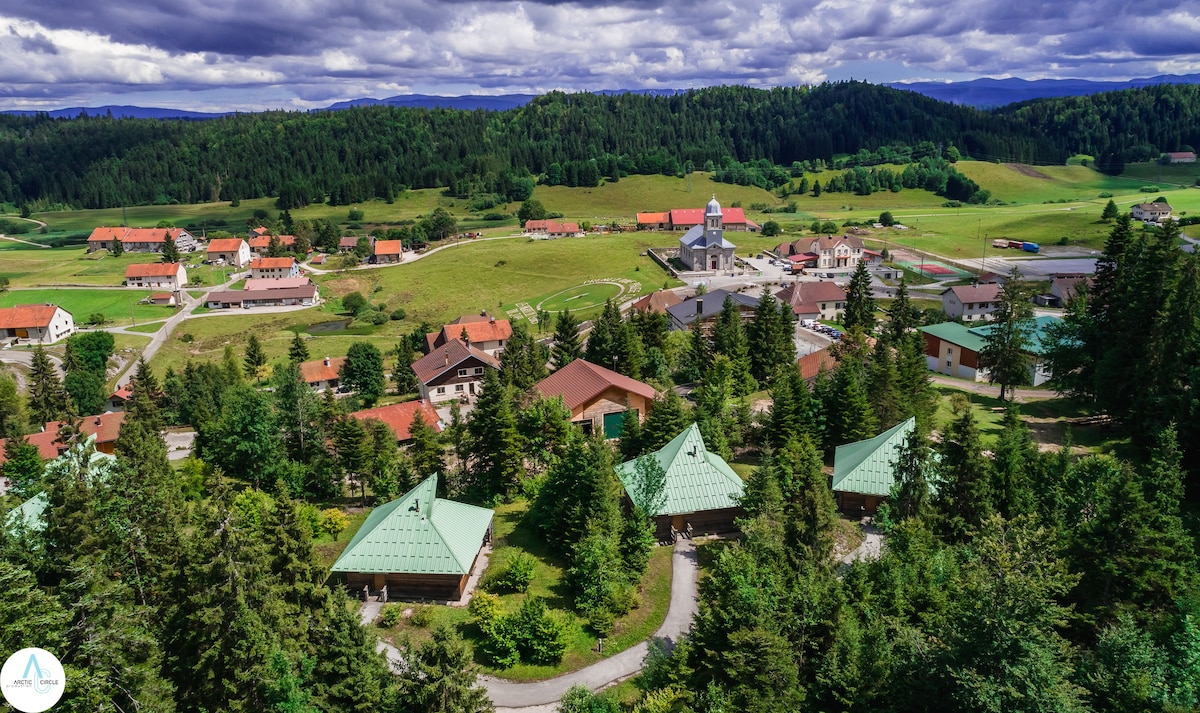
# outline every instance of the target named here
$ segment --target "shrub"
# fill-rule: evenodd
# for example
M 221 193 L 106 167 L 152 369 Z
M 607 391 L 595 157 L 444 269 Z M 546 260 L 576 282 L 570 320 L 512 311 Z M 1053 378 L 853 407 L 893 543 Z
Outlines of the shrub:
M 381 325 L 386 323 L 389 321 L 389 317 L 386 313 L 380 312 L 373 312 L 371 318 L 372 324 L 377 325 Z
M 347 515 L 339 509 L 335 508 L 329 508 L 322 511 L 321 515 L 320 526 L 321 531 L 329 535 L 332 539 L 336 540 L 339 534 L 345 530 L 349 525 L 349 519 Z
M 536 566 L 536 561 L 534 557 L 525 552 L 518 552 L 507 564 L 505 568 L 494 578 L 489 581 L 489 588 L 521 593 L 526 592 L 533 579 Z
M 433 608 L 429 606 L 418 606 L 413 608 L 413 612 L 410 618 L 410 622 L 415 626 L 423 628 L 427 627 L 433 621 Z
M 347 217 L 349 221 L 354 222 L 358 222 L 364 220 L 364 211 L 360 208 L 355 207 L 349 209 Z
M 1112 198 L 1113 194 L 1110 192 L 1104 191 L 1106 192 L 1101 192 L 1098 197 L 1101 198 Z
M 497 668 L 508 668 L 520 662 L 520 653 L 517 646 L 514 626 L 511 617 L 500 616 L 481 628 L 484 635 L 484 639 L 479 647 L 485 659 Z
M 468 606 L 468 611 L 475 619 L 482 629 L 503 615 L 503 606 L 498 596 L 485 592 L 475 592 Z
M 482 219 L 486 221 L 501 221 L 505 220 L 509 217 L 507 214 L 495 212 L 490 212 L 485 214 Z
M 397 625 L 403 617 L 403 609 L 398 606 L 394 606 L 387 609 L 381 618 L 379 623 L 382 628 L 390 629 Z
M 406 310 L 403 308 L 397 308 L 396 310 L 392 311 L 390 315 L 390 319 L 397 321 L 402 320 L 406 318 Z
M 1160 189 L 1158 186 L 1150 185 L 1148 186 L 1143 186 L 1138 190 L 1142 193 L 1157 193 Z
M 550 664 L 557 663 L 566 651 L 568 643 L 568 624 L 563 613 L 549 611 L 543 599 L 534 597 L 526 600 L 519 611 L 512 618 L 516 644 L 522 660 L 536 664 Z
M 356 291 L 348 294 L 343 297 L 342 302 L 343 310 L 348 313 L 352 314 L 356 314 L 366 305 L 367 301 L 365 297 L 360 293 Z

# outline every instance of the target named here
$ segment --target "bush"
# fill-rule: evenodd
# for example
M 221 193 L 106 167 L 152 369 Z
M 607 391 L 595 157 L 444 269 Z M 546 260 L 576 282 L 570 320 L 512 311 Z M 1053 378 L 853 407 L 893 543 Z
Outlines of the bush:
M 526 600 L 519 611 L 512 617 L 514 626 L 516 644 L 522 660 L 535 664 L 553 664 L 560 661 L 568 646 L 569 625 L 563 613 L 549 611 L 543 599 L 534 597 Z
M 780 234 L 780 226 L 778 222 L 774 221 L 766 221 L 762 227 L 761 234 L 764 237 L 772 237 Z
M 406 318 L 406 310 L 403 308 L 397 308 L 396 310 L 392 311 L 390 315 L 390 319 L 397 321 L 402 320 Z
M 485 221 L 501 221 L 505 220 L 509 217 L 507 214 L 495 212 L 490 212 L 486 214 L 481 218 Z
M 364 211 L 360 208 L 355 207 L 349 209 L 347 217 L 349 221 L 354 222 L 358 222 L 364 220 Z
M 520 653 L 517 646 L 515 628 L 511 617 L 500 616 L 481 628 L 485 637 L 479 648 L 485 659 L 497 668 L 508 668 L 520 662 Z
M 520 593 L 526 592 L 533 579 L 536 566 L 536 561 L 534 557 L 525 552 L 518 552 L 498 574 L 488 582 L 489 589 L 496 590 L 502 590 Z
M 477 624 L 483 628 L 503 616 L 503 606 L 498 596 L 485 592 L 475 592 L 468 606 L 468 612 L 474 617 Z
M 403 609 L 399 606 L 391 606 L 382 616 L 379 623 L 382 628 L 390 629 L 397 625 L 403 617 Z
M 433 621 L 433 608 L 429 606 L 415 606 L 409 620 L 412 625 L 423 628 L 427 627 Z
M 1112 198 L 1113 194 L 1110 192 L 1104 191 L 1106 192 L 1101 192 L 1098 197 L 1101 198 Z
M 1139 192 L 1144 193 L 1157 193 L 1160 189 L 1158 186 L 1150 185 L 1148 186 L 1144 186 L 1139 189 Z
M 356 291 L 345 295 L 342 299 L 343 310 L 348 313 L 353 314 L 357 314 L 367 303 L 366 298 L 360 293 Z
M 385 324 L 389 321 L 389 317 L 386 313 L 380 312 L 373 312 L 371 318 L 372 324 L 376 325 L 380 325 Z
M 86 323 L 92 325 L 101 326 L 107 323 L 108 321 L 104 314 L 99 312 L 97 313 L 93 313 L 87 317 Z M 191 335 L 184 335 L 185 337 Z

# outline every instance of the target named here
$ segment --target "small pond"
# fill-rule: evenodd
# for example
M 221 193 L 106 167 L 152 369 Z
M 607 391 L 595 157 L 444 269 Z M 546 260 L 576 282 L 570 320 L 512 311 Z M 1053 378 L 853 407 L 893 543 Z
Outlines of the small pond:
M 324 334 L 340 332 L 345 330 L 351 323 L 352 319 L 342 319 L 312 324 L 303 328 L 304 331 L 310 334 Z

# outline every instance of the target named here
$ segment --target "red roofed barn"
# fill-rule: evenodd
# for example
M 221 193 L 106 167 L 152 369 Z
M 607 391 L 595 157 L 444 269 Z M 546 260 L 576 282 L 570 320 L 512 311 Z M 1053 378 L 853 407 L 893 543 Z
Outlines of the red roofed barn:
M 32 304 L 0 309 L 0 339 L 14 338 L 38 344 L 50 344 L 71 335 L 74 330 L 73 317 L 69 312 L 53 304 Z
M 149 263 L 147 264 L 133 264 L 128 266 L 126 272 L 126 286 L 130 288 L 179 290 L 186 286 L 188 280 L 185 268 L 182 263 Z

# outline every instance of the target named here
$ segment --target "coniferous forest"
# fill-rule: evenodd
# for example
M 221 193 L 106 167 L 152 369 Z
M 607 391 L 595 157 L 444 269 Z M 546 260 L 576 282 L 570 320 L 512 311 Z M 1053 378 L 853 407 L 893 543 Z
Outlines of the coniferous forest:
M 973 158 L 1041 164 L 1061 163 L 1076 151 L 1103 157 L 1107 163 L 1138 160 L 1186 145 L 1200 145 L 1200 88 L 1194 85 L 1168 85 L 1074 98 L 1038 100 L 987 112 L 950 104 L 916 94 L 860 82 L 763 90 L 740 87 L 703 88 L 673 96 L 566 94 L 555 92 L 537 98 L 525 107 L 501 112 L 372 107 L 310 113 L 267 112 L 198 121 L 0 116 L 0 199 L 38 210 L 281 197 L 281 208 L 296 207 L 331 196 L 343 204 L 374 198 L 389 199 L 406 188 L 443 187 L 456 195 L 497 194 L 510 201 L 527 199 L 532 176 L 567 185 L 595 185 L 600 179 L 632 174 L 675 174 L 765 159 L 777 166 L 924 142 L 955 148 Z

